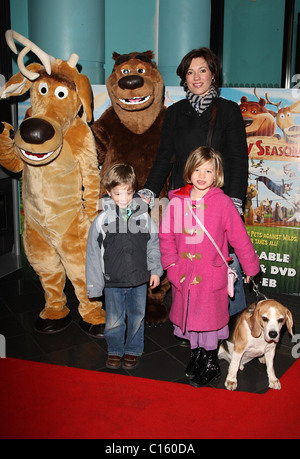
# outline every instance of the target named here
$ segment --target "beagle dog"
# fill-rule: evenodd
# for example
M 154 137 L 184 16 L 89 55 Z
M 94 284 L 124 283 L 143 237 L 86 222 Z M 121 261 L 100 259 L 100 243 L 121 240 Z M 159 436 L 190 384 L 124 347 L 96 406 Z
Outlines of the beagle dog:
M 275 374 L 273 363 L 277 343 L 278 343 L 282 326 L 286 323 L 289 333 L 293 336 L 292 328 L 293 326 L 293 320 L 291 312 L 285 307 L 274 300 L 266 299 L 254 304 L 250 305 L 238 318 L 233 334 L 232 338 L 222 343 L 219 349 L 218 355 L 219 359 L 225 359 L 230 363 L 227 376 L 225 383 L 225 387 L 229 390 L 236 390 L 237 386 L 237 374 L 239 369 L 243 371 L 244 365 L 256 357 L 259 357 L 259 361 L 266 364 L 269 383 L 269 387 L 274 389 L 281 390 L 281 385 Z

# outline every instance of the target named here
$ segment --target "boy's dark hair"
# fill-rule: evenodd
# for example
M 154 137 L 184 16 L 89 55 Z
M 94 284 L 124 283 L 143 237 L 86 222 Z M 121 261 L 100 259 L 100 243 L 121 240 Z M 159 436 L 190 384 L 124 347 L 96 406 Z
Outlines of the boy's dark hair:
M 113 188 L 122 184 L 126 184 L 129 187 L 135 192 L 137 185 L 137 180 L 135 172 L 131 165 L 127 164 L 119 163 L 121 164 L 116 164 L 112 166 L 106 170 L 102 180 L 103 180 L 103 185 L 106 190 L 109 191 Z

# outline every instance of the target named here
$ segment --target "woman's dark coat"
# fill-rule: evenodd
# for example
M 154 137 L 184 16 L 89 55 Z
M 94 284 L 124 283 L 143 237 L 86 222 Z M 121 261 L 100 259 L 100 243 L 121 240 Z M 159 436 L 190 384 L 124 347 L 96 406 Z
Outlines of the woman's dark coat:
M 146 183 L 144 187 L 149 189 L 158 195 L 172 168 L 172 174 L 170 182 L 170 189 L 176 189 L 185 185 L 182 176 L 187 158 L 193 149 L 207 144 L 207 138 L 213 107 L 217 100 L 217 109 L 211 142 L 211 146 L 222 154 L 225 180 L 223 190 L 225 194 L 233 198 L 244 199 L 247 185 L 248 159 L 246 138 L 243 120 L 240 109 L 237 103 L 219 97 L 200 117 L 186 98 L 168 107 L 162 129 L 161 142 L 156 159 Z

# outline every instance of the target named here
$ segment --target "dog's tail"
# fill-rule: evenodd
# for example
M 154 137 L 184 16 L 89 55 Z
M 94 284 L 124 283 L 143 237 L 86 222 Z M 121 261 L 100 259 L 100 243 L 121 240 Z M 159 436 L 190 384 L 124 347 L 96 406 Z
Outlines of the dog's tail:
M 218 358 L 219 360 L 223 359 L 230 363 L 231 359 L 231 353 L 229 347 L 230 343 L 226 340 L 223 340 L 219 347 L 218 356 Z

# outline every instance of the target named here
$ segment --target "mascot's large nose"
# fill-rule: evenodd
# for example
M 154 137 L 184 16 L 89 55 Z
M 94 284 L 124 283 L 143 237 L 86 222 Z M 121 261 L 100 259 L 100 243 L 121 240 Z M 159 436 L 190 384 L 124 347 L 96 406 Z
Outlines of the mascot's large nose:
M 21 137 L 25 142 L 33 144 L 41 144 L 53 138 L 55 134 L 55 130 L 51 124 L 45 120 L 37 118 L 29 118 L 24 120 L 20 126 L 20 133 Z
M 118 83 L 119 87 L 122 89 L 134 89 L 142 87 L 144 84 L 144 80 L 141 76 L 137 75 L 129 75 L 131 76 L 126 76 L 121 78 Z

